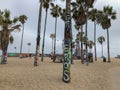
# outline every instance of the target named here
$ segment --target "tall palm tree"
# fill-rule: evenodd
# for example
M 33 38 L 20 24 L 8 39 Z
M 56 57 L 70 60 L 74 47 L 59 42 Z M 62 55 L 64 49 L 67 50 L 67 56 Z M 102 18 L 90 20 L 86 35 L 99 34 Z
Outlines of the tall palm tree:
M 11 43 L 12 44 L 14 40 L 13 35 L 12 37 L 11 32 L 15 31 L 16 30 L 20 30 L 20 26 L 22 26 L 18 23 L 18 19 L 21 17 L 16 17 L 12 19 L 11 19 L 10 15 L 10 11 L 6 9 L 7 10 L 1 11 L 0 9 L 0 28 L 1 26 L 0 31 L 0 48 L 2 51 L 2 58 L 1 63 L 3 64 L 7 62 L 7 51 L 9 43 Z
M 94 44 L 95 42 L 94 49 L 95 57 L 95 61 L 97 61 L 97 57 L 96 48 L 96 28 L 97 20 L 96 22 L 97 18 L 97 9 L 92 9 L 92 10 L 88 12 L 88 16 L 90 20 L 91 19 L 94 23 Z
M 101 37 L 98 37 L 98 41 L 101 45 L 102 50 L 101 57 L 103 56 L 103 42 L 105 42 L 105 38 L 103 36 L 99 36 Z
M 55 34 L 50 34 L 50 38 L 52 39 L 52 54 L 53 52 L 53 39 L 55 38 Z
M 86 19 L 85 34 L 85 36 L 88 37 L 88 29 L 87 31 L 88 27 L 88 12 L 90 8 L 92 8 L 95 0 L 85 0 L 84 3 L 84 10 L 87 18 Z M 87 65 L 89 63 L 88 60 L 88 52 L 87 43 L 86 46 L 86 57 Z
M 43 61 L 44 51 L 45 40 L 45 36 L 46 30 L 47 20 L 48 12 L 49 4 L 51 0 L 44 0 L 43 4 L 43 8 L 44 7 L 46 12 L 45 19 L 44 29 L 43 38 L 42 48 L 42 52 L 41 61 Z
M 54 57 L 56 53 L 56 36 L 57 24 L 57 19 L 59 16 L 59 10 L 60 10 L 58 6 L 59 5 L 53 5 L 55 4 L 51 3 L 52 8 L 51 9 L 51 14 L 55 19 L 55 34 L 54 47 Z M 53 61 L 54 62 L 56 58 L 54 58 Z
M 108 62 L 110 63 L 111 62 L 110 58 L 110 54 L 109 41 L 109 30 L 108 30 L 111 26 L 111 20 L 115 20 L 116 18 L 116 13 L 117 12 L 113 11 L 113 7 L 109 6 L 104 6 L 103 11 L 103 18 L 101 24 L 103 29 L 107 29 L 107 46 L 108 50 L 107 48 L 108 52 Z
M 40 47 L 40 42 L 41 28 L 41 21 L 42 15 L 42 11 L 43 1 L 45 0 L 40 0 L 39 12 L 38 21 L 37 35 L 37 38 L 36 43 L 37 41 L 36 46 L 36 54 L 35 52 L 36 56 L 35 54 L 34 66 L 38 66 L 38 61 L 39 55 L 40 51 L 39 53 L 40 49 L 39 51 Z
M 83 25 L 84 25 L 86 21 L 86 17 L 85 13 L 84 8 L 81 1 L 75 1 L 77 2 L 73 2 L 71 3 L 73 10 L 72 8 L 73 13 L 72 17 L 74 20 L 76 24 L 76 25 L 78 28 L 78 30 L 80 26 L 81 28 L 81 32 L 83 32 Z M 81 46 L 81 63 L 83 64 L 84 63 L 83 56 L 83 44 L 82 46 L 83 43 L 82 44 L 83 39 L 82 41 L 83 38 L 82 37 L 83 37 L 81 33 L 81 44 L 82 48 Z
M 26 19 L 27 21 L 27 16 L 25 15 L 21 15 L 19 19 L 19 20 L 22 24 L 23 27 L 21 40 L 20 52 L 20 56 L 21 56 L 22 50 L 23 38 L 24 30 L 24 26 Z

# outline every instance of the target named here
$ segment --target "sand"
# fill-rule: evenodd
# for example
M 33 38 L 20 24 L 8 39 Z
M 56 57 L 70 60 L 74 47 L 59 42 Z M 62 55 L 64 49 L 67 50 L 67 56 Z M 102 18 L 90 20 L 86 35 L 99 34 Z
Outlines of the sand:
M 120 69 L 115 69 L 120 67 L 120 60 L 118 59 L 112 59 L 112 62 L 110 63 L 103 63 L 101 58 L 97 62 L 91 63 L 87 66 L 85 65 L 87 64 L 82 64 L 81 65 L 80 60 L 74 60 L 74 64 L 72 65 L 71 66 L 71 82 L 69 83 L 64 83 L 62 80 L 63 63 L 54 63 L 49 59 L 51 58 L 44 58 L 44 60 L 43 62 L 39 62 L 39 66 L 35 67 L 33 65 L 33 59 L 27 58 L 20 59 L 16 57 L 14 58 L 8 58 L 8 63 L 3 65 L 0 65 L 0 90 L 115 90 L 120 90 L 120 89 L 118 86 L 117 89 L 114 88 L 116 88 L 115 83 L 116 85 L 116 81 L 114 78 L 116 77 L 116 79 L 120 78 L 115 76 L 117 75 L 113 73 L 119 72 Z M 120 73 L 119 74 L 120 76 Z

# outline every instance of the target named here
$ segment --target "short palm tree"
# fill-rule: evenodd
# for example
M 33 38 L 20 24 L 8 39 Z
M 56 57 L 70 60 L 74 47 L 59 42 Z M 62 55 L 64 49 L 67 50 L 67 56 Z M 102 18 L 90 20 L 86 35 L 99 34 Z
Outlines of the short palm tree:
M 53 39 L 55 38 L 55 34 L 50 34 L 50 38 L 52 39 L 52 54 L 53 52 Z
M 108 50 L 107 48 L 108 52 L 108 62 L 111 62 L 110 58 L 110 54 L 109 41 L 109 30 L 108 30 L 111 26 L 111 20 L 115 20 L 116 18 L 116 13 L 117 12 L 113 11 L 113 7 L 109 6 L 104 6 L 103 11 L 103 15 L 102 13 L 103 20 L 102 18 L 101 24 L 103 29 L 108 29 L 106 30 L 107 32 L 107 46 Z
M 103 42 L 105 42 L 105 38 L 103 36 L 99 36 L 101 37 L 98 37 L 98 41 L 101 45 L 102 51 L 101 58 L 103 55 Z
M 22 50 L 23 38 L 24 30 L 24 26 L 26 19 L 27 21 L 27 16 L 25 15 L 21 15 L 19 19 L 19 20 L 22 24 L 23 27 L 21 40 L 20 53 L 21 56 Z
M 0 31 L 0 48 L 2 51 L 2 58 L 1 63 L 3 64 L 7 62 L 7 51 L 9 43 L 11 43 L 12 44 L 14 40 L 14 39 L 11 33 L 12 32 L 16 30 L 20 30 L 21 25 L 18 23 L 19 19 L 19 17 L 14 17 L 16 18 L 11 19 L 10 15 L 10 11 L 6 9 L 7 10 L 1 11 L 0 9 L 0 28 L 1 26 Z
M 89 42 L 88 40 L 87 46 L 88 46 L 90 51 L 89 51 L 91 54 L 91 50 L 94 44 L 94 43 L 91 39 Z

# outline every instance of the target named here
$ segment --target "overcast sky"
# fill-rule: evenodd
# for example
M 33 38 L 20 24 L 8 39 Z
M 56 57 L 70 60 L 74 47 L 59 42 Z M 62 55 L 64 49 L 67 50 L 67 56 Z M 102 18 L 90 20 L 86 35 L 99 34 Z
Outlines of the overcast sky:
M 37 27 L 38 18 L 39 4 L 39 0 L 1 0 L 0 7 L 1 10 L 8 9 L 11 11 L 11 16 L 12 18 L 16 16 L 18 16 L 24 14 L 28 17 L 28 19 L 25 24 L 23 45 L 23 49 L 22 52 L 28 53 L 28 47 L 27 43 L 31 42 L 30 51 L 30 52 L 34 53 L 36 48 Z M 119 27 L 120 19 L 120 1 L 118 0 L 97 0 L 95 3 L 94 7 L 99 8 L 97 9 L 101 9 L 104 7 L 102 6 L 108 5 L 113 6 L 113 8 L 117 13 L 117 19 L 114 21 L 112 21 L 112 25 L 109 29 L 110 35 L 110 54 L 113 58 L 114 57 L 119 54 L 120 54 L 120 39 L 119 41 L 120 33 L 120 29 L 119 31 L 120 25 Z M 54 33 L 54 23 L 55 19 L 50 15 L 50 11 L 49 10 L 47 25 L 46 31 L 45 46 L 45 53 L 50 53 L 51 51 L 52 39 L 51 41 L 50 34 L 53 33 Z M 59 19 L 58 18 L 57 31 L 57 45 L 56 50 L 57 48 L 57 53 L 62 53 L 62 41 L 64 37 L 63 38 L 64 32 L 64 25 L 63 21 Z M 20 52 L 20 48 L 21 34 L 23 33 L 19 32 L 13 32 L 12 35 L 14 35 L 14 43 L 11 45 L 9 45 L 8 52 L 15 52 L 14 47 L 17 47 L 16 52 Z M 90 40 L 93 40 L 93 23 L 89 21 L 88 26 L 88 36 Z M 103 30 L 98 24 L 97 29 L 97 38 L 102 35 L 106 38 L 106 30 Z M 42 40 L 44 24 L 45 15 L 44 8 L 43 10 L 42 17 L 42 21 L 41 38 L 41 45 L 39 46 L 42 46 Z M 99 57 L 101 54 L 101 46 L 97 41 L 97 53 Z M 107 56 L 107 51 L 106 47 L 107 45 L 105 41 L 104 46 L 104 55 Z M 61 3 L 60 0 L 57 0 L 58 5 L 65 7 L 65 3 Z M 74 40 L 77 32 L 77 31 L 72 27 L 74 38 Z M 92 52 L 94 50 L 93 48 Z M 74 25 L 74 22 L 73 23 Z M 41 52 L 41 49 L 40 50 Z

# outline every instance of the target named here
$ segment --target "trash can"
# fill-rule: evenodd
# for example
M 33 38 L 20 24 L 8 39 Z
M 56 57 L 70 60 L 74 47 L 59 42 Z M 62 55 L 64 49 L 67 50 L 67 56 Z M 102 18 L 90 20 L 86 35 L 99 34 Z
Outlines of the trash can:
M 102 56 L 103 60 L 103 62 L 106 62 L 106 57 L 104 56 Z

